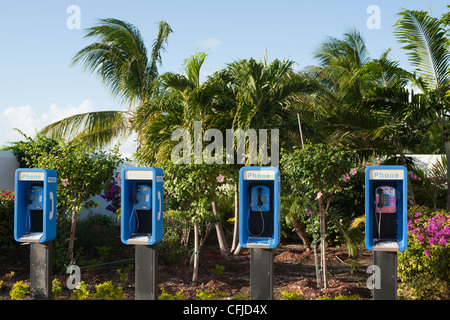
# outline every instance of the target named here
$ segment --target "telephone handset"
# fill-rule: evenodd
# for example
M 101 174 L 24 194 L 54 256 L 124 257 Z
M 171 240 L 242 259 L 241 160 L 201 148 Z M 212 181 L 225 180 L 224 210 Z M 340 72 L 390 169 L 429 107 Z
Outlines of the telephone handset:
M 393 213 L 395 214 L 397 210 L 397 206 L 396 202 L 397 198 L 397 192 L 395 188 L 391 186 L 381 186 L 375 189 L 375 201 L 374 206 L 375 212 L 375 217 L 377 224 L 378 240 L 385 240 L 392 237 L 392 231 L 390 226 L 393 218 L 392 215 L 385 215 L 386 214 Z M 382 217 L 384 216 L 383 221 L 387 221 L 382 225 Z
M 32 185 L 28 188 L 26 202 L 27 200 L 27 206 L 25 227 L 27 231 L 32 233 L 35 232 L 42 232 L 43 216 L 42 218 L 43 212 L 43 186 L 39 185 Z
M 151 187 L 147 185 L 143 184 L 141 184 L 136 186 L 134 190 L 134 209 L 139 210 L 150 210 L 151 208 Z
M 393 187 L 389 186 L 380 186 L 375 190 L 376 196 L 376 212 L 379 213 L 395 213 L 396 211 L 396 191 Z
M 27 198 L 28 210 L 42 210 L 43 208 L 43 188 L 40 186 L 33 186 L 27 190 Z
M 251 189 L 251 204 L 250 202 L 251 211 L 256 212 L 268 212 L 270 209 L 270 189 L 266 186 L 256 186 L 252 188 Z
M 257 237 L 266 236 L 270 236 L 273 231 L 273 226 L 271 222 L 272 216 L 268 214 L 271 210 L 270 192 L 270 188 L 266 186 L 262 185 L 255 185 L 250 190 L 250 200 L 248 217 L 247 224 L 247 230 L 250 236 Z

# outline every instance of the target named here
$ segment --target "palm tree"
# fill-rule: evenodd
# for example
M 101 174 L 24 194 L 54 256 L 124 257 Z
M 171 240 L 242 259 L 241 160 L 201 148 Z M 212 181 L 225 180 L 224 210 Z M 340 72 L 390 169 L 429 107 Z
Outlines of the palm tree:
M 300 144 L 294 99 L 297 94 L 311 93 L 313 89 L 309 82 L 293 70 L 294 62 L 289 60 L 276 60 L 269 62 L 265 57 L 261 62 L 254 59 L 244 59 L 231 63 L 225 68 L 215 73 L 210 80 L 215 91 L 211 106 L 211 111 L 214 116 L 211 125 L 222 130 L 229 129 L 255 130 L 264 129 L 279 129 L 279 135 L 280 147 L 291 148 L 295 144 Z M 231 251 L 235 254 L 239 253 L 241 249 L 239 245 L 237 228 L 239 219 L 238 211 L 237 182 L 235 182 L 235 228 Z M 279 150 L 271 150 L 272 143 L 267 142 L 267 154 L 270 150 L 272 163 L 274 153 Z M 232 169 L 237 173 L 242 165 L 235 164 Z M 261 158 L 257 159 L 260 164 Z
M 312 100 L 313 107 L 309 109 L 317 114 L 317 123 L 321 129 L 321 138 L 328 143 L 342 145 L 358 152 L 360 156 L 365 157 L 372 155 L 385 155 L 396 157 L 400 154 L 401 161 L 406 162 L 405 153 L 413 148 L 422 120 L 418 115 L 423 111 L 418 97 L 405 88 L 406 84 L 414 79 L 413 75 L 400 68 L 397 62 L 388 59 L 389 50 L 383 53 L 379 59 L 371 59 L 361 34 L 357 30 L 353 30 L 343 35 L 342 39 L 330 38 L 318 47 L 315 57 L 319 61 L 319 65 L 307 68 L 305 76 L 311 79 L 316 85 L 317 89 Z M 326 251 L 324 235 L 321 249 L 323 258 Z M 322 217 L 321 224 L 326 220 Z M 324 261 L 324 270 L 326 265 Z
M 362 98 L 362 90 L 363 90 L 361 78 L 354 78 L 354 73 L 368 63 L 370 59 L 364 40 L 359 32 L 355 29 L 350 32 L 344 34 L 342 39 L 330 38 L 319 46 L 314 57 L 319 60 L 319 66 L 311 69 L 320 80 L 320 84 L 328 89 L 324 93 L 332 92 L 335 100 L 339 102 L 338 106 L 347 105 L 353 105 L 359 103 Z
M 450 130 L 448 120 L 448 106 L 450 105 L 446 94 L 450 88 L 450 52 L 445 30 L 439 19 L 429 16 L 427 12 L 403 9 L 399 14 L 399 19 L 395 25 L 395 33 L 399 41 L 404 44 L 403 49 L 407 50 L 407 54 L 411 63 L 415 68 L 416 73 L 420 76 L 416 84 L 424 93 L 428 102 L 428 107 L 432 113 L 433 118 L 438 125 L 442 135 L 444 143 L 447 162 L 447 182 L 450 186 Z M 450 209 L 450 187 L 447 196 L 447 209 Z
M 210 104 L 214 91 L 211 87 L 211 82 L 206 81 L 200 84 L 201 67 L 208 55 L 203 52 L 198 52 L 185 60 L 182 74 L 168 72 L 161 75 L 155 83 L 155 89 L 152 99 L 141 105 L 137 108 L 136 127 L 141 134 L 141 147 L 136 154 L 136 160 L 140 163 L 145 165 L 158 163 L 164 167 L 170 157 L 173 149 L 177 142 L 172 141 L 172 133 L 177 129 L 185 129 L 192 134 L 195 121 L 202 121 L 202 127 L 208 126 L 210 114 Z M 213 214 L 216 218 L 215 225 L 221 253 L 227 255 L 229 251 L 221 223 L 217 216 L 217 202 L 214 198 L 211 203 Z M 198 213 L 194 223 L 194 239 L 195 245 L 194 252 L 200 252 L 201 242 L 199 241 L 200 227 Z M 199 258 L 199 254 L 194 254 L 194 263 L 193 282 L 197 282 Z M 191 173 L 201 168 L 194 166 L 189 169 Z M 207 185 L 207 181 L 200 181 L 200 184 Z M 217 173 L 219 169 L 210 168 Z M 204 191 L 199 191 L 200 198 Z M 190 200 L 187 205 L 191 204 Z
M 229 128 L 246 130 L 251 128 L 256 130 L 263 129 L 279 129 L 280 143 L 284 143 L 286 147 L 292 146 L 292 142 L 299 143 L 298 128 L 294 98 L 296 94 L 313 93 L 313 88 L 307 80 L 294 71 L 294 61 L 277 59 L 270 62 L 265 58 L 261 62 L 253 59 L 245 59 L 229 64 L 228 67 L 218 72 L 214 75 L 220 99 L 214 110 L 220 117 L 222 124 Z
M 131 24 L 117 19 L 100 19 L 98 25 L 87 29 L 85 37 L 94 39 L 95 41 L 75 54 L 71 65 L 81 64 L 84 70 L 92 73 L 96 73 L 101 82 L 107 87 L 113 97 L 128 106 L 126 111 L 98 111 L 75 115 L 51 124 L 43 129 L 40 133 L 53 137 L 62 137 L 68 141 L 83 139 L 88 141 L 90 146 L 94 149 L 103 147 L 109 144 L 115 139 L 121 139 L 127 137 L 135 129 L 136 113 L 135 107 L 145 103 L 150 99 L 154 90 L 154 82 L 158 75 L 158 67 L 161 63 L 161 51 L 165 49 L 168 37 L 172 30 L 164 20 L 160 22 L 157 36 L 153 43 L 151 52 L 149 56 L 145 45 L 139 30 Z
M 253 59 L 236 61 L 224 69 L 215 73 L 202 83 L 199 82 L 200 70 L 206 57 L 205 53 L 200 52 L 186 59 L 183 74 L 177 74 L 169 72 L 161 75 L 155 85 L 155 90 L 152 99 L 140 105 L 137 109 L 136 128 L 142 133 L 141 148 L 137 154 L 137 158 L 141 163 L 146 164 L 167 158 L 176 142 L 171 141 L 171 135 L 174 129 L 187 129 L 192 132 L 194 121 L 202 121 L 204 129 L 211 128 L 216 128 L 224 132 L 227 129 L 280 129 L 280 141 L 288 143 L 294 135 L 298 143 L 298 126 L 293 107 L 292 97 L 297 93 L 312 92 L 311 87 L 306 80 L 293 71 L 294 62 L 286 60 L 275 60 L 270 63 L 265 60 L 258 62 Z
M 136 129 L 142 133 L 141 142 L 141 146 L 136 155 L 137 161 L 142 164 L 149 164 L 157 162 L 163 163 L 171 154 L 171 150 L 178 143 L 171 140 L 172 134 L 176 129 L 186 129 L 193 133 L 194 121 L 205 121 L 209 115 L 209 105 L 210 101 L 207 94 L 210 84 L 209 82 L 200 83 L 200 76 L 201 68 L 208 54 L 202 52 L 198 52 L 185 60 L 182 74 L 168 72 L 161 75 L 155 82 L 155 89 L 152 99 L 147 101 L 139 106 L 136 110 Z
M 203 129 L 216 128 L 225 133 L 225 129 L 280 129 L 280 137 L 296 138 L 298 143 L 298 127 L 295 113 L 290 112 L 293 108 L 291 99 L 295 93 L 304 92 L 310 89 L 307 82 L 296 74 L 293 69 L 294 61 L 276 60 L 270 63 L 266 60 L 258 62 L 253 59 L 241 60 L 233 63 L 209 77 L 206 81 L 200 84 L 200 70 L 207 55 L 201 52 L 194 55 L 185 61 L 183 74 L 167 73 L 161 75 L 155 85 L 156 89 L 152 100 L 140 106 L 137 110 L 137 119 L 136 124 L 142 134 L 141 147 L 137 154 L 137 159 L 144 164 L 162 160 L 170 156 L 170 152 L 177 142 L 171 141 L 171 134 L 176 129 L 188 129 L 191 133 L 194 121 L 202 121 Z M 232 247 L 233 253 L 238 253 L 236 238 Z M 280 138 L 280 141 L 288 141 L 289 139 Z
M 399 67 L 399 63 L 388 58 L 389 50 L 385 51 L 379 59 L 371 59 L 365 45 L 364 40 L 358 31 L 354 30 L 345 34 L 342 39 L 331 38 L 319 47 L 315 56 L 320 62 L 319 66 L 308 68 L 307 73 L 317 84 L 318 88 L 314 101 L 315 112 L 322 115 L 321 120 L 322 138 L 327 141 L 343 144 L 358 151 L 361 156 L 366 157 L 374 154 L 395 156 L 400 154 L 402 159 L 405 152 L 413 150 L 415 145 L 418 131 L 424 126 L 425 121 L 419 117 L 426 113 L 423 107 L 423 100 L 420 95 L 405 87 L 410 82 L 417 83 L 414 75 Z

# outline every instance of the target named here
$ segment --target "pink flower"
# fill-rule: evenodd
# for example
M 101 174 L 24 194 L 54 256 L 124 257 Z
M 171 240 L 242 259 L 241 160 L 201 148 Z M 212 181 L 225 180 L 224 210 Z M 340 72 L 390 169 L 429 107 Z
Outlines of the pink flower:
M 419 235 L 417 238 L 417 240 L 421 243 L 423 243 L 423 239 L 422 235 Z
M 355 168 L 351 168 L 350 170 L 350 174 L 353 176 L 357 173 L 357 169 Z
M 67 187 L 68 183 L 69 185 L 68 179 L 62 179 L 61 182 L 64 187 Z
M 350 178 L 349 174 L 344 174 L 346 175 L 342 175 L 342 178 L 344 182 L 351 180 L 350 179 Z
M 224 183 L 224 175 L 223 177 L 220 173 L 219 176 L 216 177 L 217 181 L 222 183 L 223 181 Z
M 305 213 L 309 216 L 310 216 L 312 212 L 306 208 L 305 209 Z
M 119 183 L 121 183 L 121 179 L 120 174 L 117 174 L 116 178 L 114 179 Z
M 323 195 L 321 191 L 319 191 L 316 196 L 315 199 L 315 200 L 319 200 L 322 196 Z

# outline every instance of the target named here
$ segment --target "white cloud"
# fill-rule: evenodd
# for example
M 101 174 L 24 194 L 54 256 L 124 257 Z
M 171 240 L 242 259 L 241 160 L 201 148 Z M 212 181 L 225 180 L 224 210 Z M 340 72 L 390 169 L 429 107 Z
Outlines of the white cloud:
M 92 102 L 88 100 L 84 100 L 79 106 L 72 105 L 68 105 L 65 107 L 60 107 L 54 103 L 50 105 L 48 109 L 43 112 L 38 112 L 33 106 L 29 105 L 14 107 L 10 107 L 4 110 L 0 115 L 0 120 L 2 124 L 0 131 L 1 135 L 0 145 L 4 145 L 9 141 L 14 141 L 19 140 L 23 137 L 16 131 L 12 129 L 17 128 L 27 135 L 33 137 L 39 131 L 47 125 L 65 118 L 76 114 L 94 111 L 94 107 Z
M 224 42 L 219 39 L 215 38 L 211 38 L 207 39 L 201 40 L 196 41 L 196 44 L 201 46 L 203 49 L 207 49 L 212 50 L 216 49 L 221 46 L 224 45 Z
M 74 115 L 94 111 L 94 107 L 93 103 L 89 100 L 84 100 L 81 104 L 77 106 L 73 105 L 68 105 L 67 107 L 63 108 L 58 107 L 55 103 L 51 104 L 49 108 L 49 113 L 43 115 L 43 120 L 47 120 L 49 122 L 46 125 Z
M 9 107 L 0 113 L 0 146 L 5 146 L 9 142 L 23 140 L 23 137 L 13 128 L 17 128 L 28 136 L 35 137 L 36 133 L 49 124 L 74 115 L 98 110 L 90 100 L 84 100 L 78 106 L 70 104 L 65 107 L 61 107 L 54 103 L 50 105 L 47 109 L 42 112 L 30 105 L 14 107 Z M 133 133 L 128 138 L 123 140 L 118 151 L 125 156 L 131 158 L 133 153 L 136 151 L 138 144 L 135 140 L 137 139 L 137 135 Z M 113 144 L 117 143 L 114 140 Z

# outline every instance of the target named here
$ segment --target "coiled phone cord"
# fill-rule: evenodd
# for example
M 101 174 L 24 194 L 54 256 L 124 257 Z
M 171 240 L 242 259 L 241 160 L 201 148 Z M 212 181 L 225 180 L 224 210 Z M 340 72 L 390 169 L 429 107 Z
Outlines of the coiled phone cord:
M 377 215 L 375 215 L 377 221 L 378 237 L 380 240 L 381 238 L 381 217 L 382 217 L 381 213 L 381 209 L 380 207 L 380 211 L 379 213 L 377 208 L 379 208 L 376 204 L 376 200 L 375 202 L 375 206 L 376 210 L 375 208 L 376 213 L 378 213 L 379 218 L 377 218 Z
M 133 205 L 133 209 L 132 212 L 130 216 L 129 223 L 129 229 L 131 233 L 136 232 L 136 230 L 139 230 L 139 217 L 138 219 L 136 209 Z M 134 212 L 136 215 L 136 222 L 137 222 L 136 226 L 135 231 L 132 230 L 131 225 L 132 220 Z
M 261 236 L 265 229 L 265 226 L 263 214 L 261 208 L 260 211 L 260 215 L 262 223 L 262 225 L 261 232 L 257 235 L 252 234 L 249 229 L 250 219 L 250 206 L 249 206 L 247 218 L 247 222 L 246 225 L 247 231 L 250 236 L 257 237 Z
M 29 230 L 28 232 L 32 231 L 31 230 L 31 216 L 29 206 L 27 206 L 27 212 L 26 216 L 25 221 L 26 222 L 28 222 L 28 226 L 27 228 L 27 223 L 25 225 L 25 230 Z

